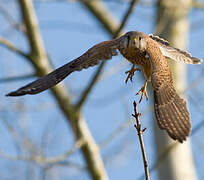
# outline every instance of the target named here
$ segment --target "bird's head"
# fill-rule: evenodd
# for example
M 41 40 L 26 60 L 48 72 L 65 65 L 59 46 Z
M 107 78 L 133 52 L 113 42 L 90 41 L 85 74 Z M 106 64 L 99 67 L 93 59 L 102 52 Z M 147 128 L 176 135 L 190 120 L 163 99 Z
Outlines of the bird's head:
M 132 31 L 128 32 L 124 35 L 125 39 L 125 40 L 127 47 L 135 47 L 140 50 L 143 51 L 147 50 L 146 49 L 146 35 L 144 33 L 136 31 Z

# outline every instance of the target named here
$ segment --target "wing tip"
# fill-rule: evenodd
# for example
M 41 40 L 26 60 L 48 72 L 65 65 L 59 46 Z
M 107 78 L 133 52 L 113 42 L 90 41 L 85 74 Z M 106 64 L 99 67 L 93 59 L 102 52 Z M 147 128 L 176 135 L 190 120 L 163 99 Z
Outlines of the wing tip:
M 13 91 L 5 95 L 5 96 L 9 97 L 7 96 L 13 96 L 11 97 L 16 96 L 22 96 L 28 94 L 30 94 L 28 93 L 30 92 L 25 90 L 21 88 L 15 91 Z
M 12 92 L 11 92 L 5 95 L 5 96 L 9 97 L 10 96 L 21 96 L 26 94 L 20 91 L 14 91 Z
M 193 61 L 195 65 L 196 64 L 201 64 L 203 61 L 203 59 L 196 58 L 195 57 Z
M 175 136 L 170 133 L 167 131 L 168 135 L 174 140 L 180 142 L 178 143 L 182 143 L 186 141 L 188 136 L 190 135 L 182 136 Z

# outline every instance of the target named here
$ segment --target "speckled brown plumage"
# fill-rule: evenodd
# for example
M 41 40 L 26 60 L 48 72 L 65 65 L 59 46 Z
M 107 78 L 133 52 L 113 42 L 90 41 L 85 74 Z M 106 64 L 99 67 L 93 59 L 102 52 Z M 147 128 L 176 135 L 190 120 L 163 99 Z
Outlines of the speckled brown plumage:
M 151 80 L 154 93 L 154 105 L 156 118 L 161 129 L 165 129 L 172 138 L 182 143 L 190 133 L 191 128 L 189 112 L 188 112 L 185 100 L 179 97 L 174 88 L 170 70 L 167 61 L 165 57 L 168 57 L 176 61 L 192 64 L 200 64 L 202 60 L 194 57 L 189 53 L 170 46 L 168 42 L 156 36 L 150 35 L 148 36 L 141 32 L 132 31 L 116 39 L 99 43 L 91 48 L 79 57 L 39 79 L 11 93 L 7 94 L 7 96 L 19 96 L 27 94 L 36 94 L 54 86 L 61 81 L 71 73 L 75 71 L 79 71 L 98 64 L 102 61 L 110 59 L 115 55 L 116 57 L 118 49 L 124 57 L 133 64 L 133 65 L 126 80 L 131 79 L 135 70 L 134 65 L 142 66 L 146 80 L 144 85 L 138 93 L 142 92 L 141 101 L 144 94 L 148 98 L 146 91 L 147 82 Z
M 151 58 L 151 61 L 153 65 L 152 72 L 151 80 L 153 89 L 154 97 L 154 105 L 155 113 L 158 124 L 161 129 L 166 129 L 169 135 L 174 139 L 180 141 L 178 142 L 183 142 L 190 133 L 191 129 L 190 117 L 185 100 L 179 97 L 174 88 L 170 70 L 166 59 L 161 53 L 159 47 L 153 40 L 149 40 L 147 44 L 147 48 L 146 50 Z

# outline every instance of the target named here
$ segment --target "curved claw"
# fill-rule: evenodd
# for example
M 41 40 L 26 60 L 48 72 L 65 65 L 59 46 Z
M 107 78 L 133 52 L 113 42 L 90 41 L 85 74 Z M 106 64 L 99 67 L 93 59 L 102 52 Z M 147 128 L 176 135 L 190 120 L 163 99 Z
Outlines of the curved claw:
M 141 69 L 133 67 L 135 66 L 134 63 L 130 70 L 129 70 L 124 73 L 128 74 L 127 79 L 126 77 L 125 83 L 127 83 L 130 78 L 131 83 L 132 81 L 132 79 L 134 75 L 135 71 L 141 71 Z
M 136 95 L 140 95 L 138 94 L 142 93 L 140 98 L 139 103 L 142 101 L 144 94 L 146 98 L 147 101 L 148 99 L 148 95 L 146 89 L 147 85 L 147 81 L 146 80 L 144 86 L 140 89 Z

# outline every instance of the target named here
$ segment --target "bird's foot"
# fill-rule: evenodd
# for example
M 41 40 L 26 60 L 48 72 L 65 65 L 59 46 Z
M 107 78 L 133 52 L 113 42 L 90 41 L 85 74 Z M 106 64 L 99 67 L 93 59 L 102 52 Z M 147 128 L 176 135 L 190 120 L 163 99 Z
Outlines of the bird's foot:
M 137 68 L 136 69 L 134 64 L 133 64 L 130 70 L 129 70 L 124 73 L 128 74 L 127 79 L 126 77 L 125 83 L 127 83 L 130 78 L 131 83 L 132 81 L 132 79 L 134 75 L 135 71 L 141 71 L 141 69 Z
M 142 101 L 144 94 L 146 98 L 147 101 L 148 99 L 148 95 L 146 90 L 147 86 L 147 82 L 146 80 L 144 85 L 139 91 L 136 95 L 140 95 L 138 94 L 142 93 L 140 98 L 139 103 Z

